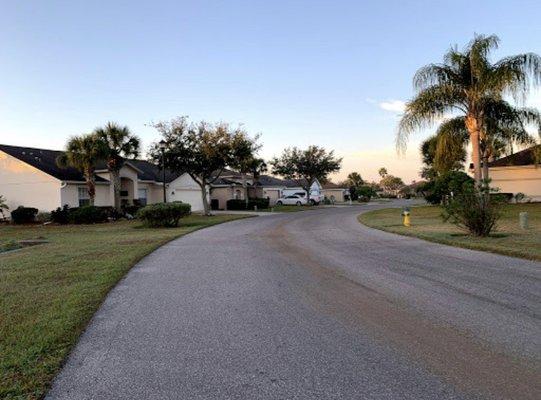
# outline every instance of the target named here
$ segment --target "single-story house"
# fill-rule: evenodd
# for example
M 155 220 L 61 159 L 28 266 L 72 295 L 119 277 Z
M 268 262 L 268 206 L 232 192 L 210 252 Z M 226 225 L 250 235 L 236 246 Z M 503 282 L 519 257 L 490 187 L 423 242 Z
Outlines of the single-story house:
M 5 145 L 0 145 L 0 195 L 4 196 L 11 210 L 21 205 L 36 208 L 42 211 L 51 211 L 66 204 L 72 208 L 88 204 L 89 198 L 84 178 L 81 172 L 73 168 L 61 168 L 57 166 L 56 159 L 63 152 L 52 150 Z M 199 211 L 203 209 L 200 187 L 188 174 L 179 174 L 166 170 L 164 183 L 163 171 L 155 165 L 145 160 L 127 160 L 120 171 L 121 181 L 121 200 L 123 204 L 133 204 L 136 199 L 142 205 L 163 202 L 163 185 L 166 184 L 166 201 L 180 201 L 191 204 L 193 211 Z M 114 202 L 114 191 L 110 176 L 104 161 L 96 165 L 96 187 L 95 206 L 112 206 Z
M 342 202 L 346 201 L 346 198 L 349 198 L 349 188 L 345 188 L 338 185 L 332 182 L 328 182 L 322 185 L 322 193 L 324 197 L 332 202 Z
M 541 155 L 541 145 L 537 145 L 511 155 L 496 160 L 489 163 L 489 174 L 491 181 L 491 186 L 499 189 L 500 193 L 511 193 L 515 195 L 522 192 L 525 196 L 533 201 L 541 201 L 541 160 L 539 159 Z

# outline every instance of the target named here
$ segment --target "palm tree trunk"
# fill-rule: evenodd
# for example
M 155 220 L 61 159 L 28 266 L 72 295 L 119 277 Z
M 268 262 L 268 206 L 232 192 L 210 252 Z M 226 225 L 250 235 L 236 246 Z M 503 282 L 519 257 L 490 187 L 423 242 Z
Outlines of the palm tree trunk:
M 94 207 L 95 199 L 95 180 L 93 171 L 89 169 L 88 168 L 85 172 L 85 177 L 87 188 L 89 195 L 89 204 Z
M 477 186 L 480 187 L 482 182 L 481 166 L 480 141 L 480 130 L 479 125 L 477 120 L 474 116 L 468 115 L 465 122 L 468 131 L 470 136 L 470 140 L 472 144 L 472 160 L 474 171 L 474 179 Z
M 120 193 L 121 189 L 121 183 L 120 172 L 117 170 L 111 170 L 110 173 L 114 190 L 114 208 L 120 211 L 121 205 Z

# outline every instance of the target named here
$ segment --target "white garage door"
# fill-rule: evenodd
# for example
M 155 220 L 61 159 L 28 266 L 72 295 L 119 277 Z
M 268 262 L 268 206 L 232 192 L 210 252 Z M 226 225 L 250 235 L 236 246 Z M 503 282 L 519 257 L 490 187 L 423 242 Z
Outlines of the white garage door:
M 188 189 L 174 188 L 170 197 L 171 201 L 182 201 L 183 203 L 187 203 L 191 205 L 192 212 L 199 211 L 203 211 L 203 204 L 201 196 L 201 190 Z

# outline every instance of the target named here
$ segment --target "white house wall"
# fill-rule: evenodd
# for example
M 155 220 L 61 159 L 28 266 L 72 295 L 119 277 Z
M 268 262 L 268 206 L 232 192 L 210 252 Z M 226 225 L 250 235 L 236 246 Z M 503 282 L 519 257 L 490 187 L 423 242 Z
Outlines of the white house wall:
M 78 188 L 83 188 L 86 190 L 88 189 L 84 183 L 68 183 L 60 190 L 61 196 L 61 203 L 55 207 L 57 207 L 61 204 L 62 205 L 66 205 L 66 204 L 70 207 L 78 207 L 79 205 Z M 113 204 L 110 198 L 110 187 L 108 183 L 104 184 L 97 183 L 96 185 L 95 206 L 112 206 Z
M 61 181 L 33 167 L 0 150 L 0 194 L 7 200 L 7 204 L 11 210 L 21 205 L 28 207 L 33 207 L 43 211 L 49 211 L 56 208 L 60 205 L 60 193 Z
M 201 194 L 201 190 L 198 184 L 187 174 L 184 174 L 168 184 L 167 191 L 167 202 L 180 201 L 191 204 L 192 211 L 202 211 L 204 207 Z
M 498 167 L 490 168 L 489 172 L 491 180 L 491 186 L 499 189 L 503 193 L 523 193 L 534 201 L 541 201 L 541 166 L 538 167 L 532 166 L 520 166 Z

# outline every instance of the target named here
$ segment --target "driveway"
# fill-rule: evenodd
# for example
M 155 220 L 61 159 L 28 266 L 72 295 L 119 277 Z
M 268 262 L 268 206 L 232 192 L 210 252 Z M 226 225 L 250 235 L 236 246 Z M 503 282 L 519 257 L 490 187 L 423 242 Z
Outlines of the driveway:
M 475 399 L 541 399 L 541 263 L 444 246 L 373 230 L 359 224 L 355 218 L 361 211 L 388 205 L 331 208 L 236 221 L 196 232 L 169 243 L 141 261 L 109 295 L 55 381 L 48 399 Z

